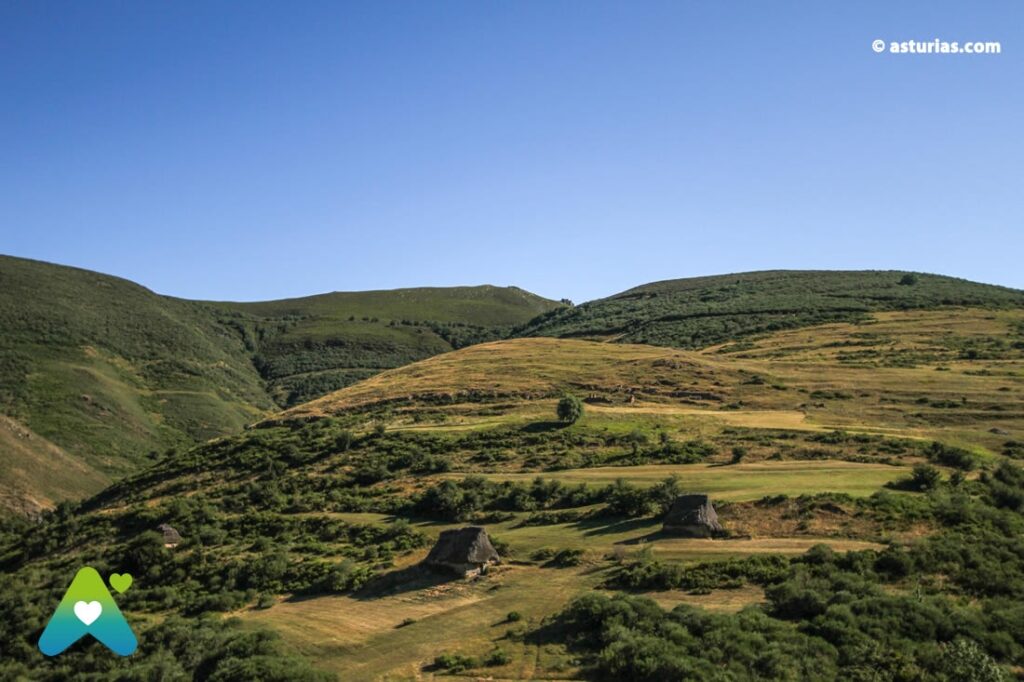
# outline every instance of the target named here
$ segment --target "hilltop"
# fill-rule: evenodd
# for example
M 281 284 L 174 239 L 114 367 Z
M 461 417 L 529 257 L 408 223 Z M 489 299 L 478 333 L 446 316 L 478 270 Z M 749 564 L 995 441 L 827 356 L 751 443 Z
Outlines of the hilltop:
M 240 434 L 215 439 L 129 475 L 80 505 L 60 509 L 34 528 L 0 527 L 0 608 L 12 616 L 0 624 L 0 638 L 13 643 L 9 669 L 28 677 L 57 680 L 68 667 L 114 677 L 127 663 L 83 651 L 43 660 L 25 639 L 48 617 L 48 598 L 81 563 L 134 573 L 136 584 L 121 600 L 147 647 L 129 663 L 136 675 L 166 671 L 234 680 L 258 670 L 280 670 L 282 679 L 317 679 L 320 672 L 352 680 L 409 679 L 464 672 L 501 679 L 644 679 L 640 664 L 652 666 L 648 679 L 674 679 L 685 670 L 769 670 L 767 677 L 852 679 L 867 656 L 881 670 L 925 670 L 924 679 L 942 679 L 949 643 L 964 638 L 977 666 L 1020 665 L 1024 660 L 1017 605 L 1024 594 L 1024 475 L 1016 463 L 1024 453 L 1024 310 L 960 308 L 885 312 L 693 350 L 553 338 L 515 339 L 476 345 L 397 368 L 273 415 Z M 428 575 L 416 568 L 441 531 L 470 524 L 484 526 L 505 563 L 471 583 Z M 666 505 L 686 490 L 710 493 L 728 536 L 713 540 L 675 537 L 660 530 Z M 583 417 L 571 425 L 555 420 L 555 403 L 566 392 L 585 402 Z M 179 530 L 186 541 L 170 550 L 151 531 L 164 522 Z M 708 647 L 673 632 L 706 632 L 725 648 Z M 262 629 L 280 634 L 279 644 L 258 634 Z
M 767 271 L 663 281 L 640 286 L 616 295 L 570 308 L 554 309 L 516 331 L 516 336 L 544 336 L 590 338 L 629 343 L 645 343 L 686 348 L 697 348 L 776 330 L 810 326 L 827 322 L 854 321 L 871 312 L 965 306 L 1002 309 L 1024 306 L 1024 292 L 945 276 L 895 271 Z
M 64 478 L 59 486 L 46 483 L 53 462 L 32 462 L 31 450 L 19 449 L 19 465 L 0 469 L 0 485 L 6 491 L 1 505 L 29 509 L 96 492 L 101 485 L 167 453 L 217 436 L 233 433 L 277 408 L 329 392 L 381 371 L 477 341 L 503 337 L 510 328 L 558 305 L 518 289 L 487 286 L 336 294 L 262 303 L 219 303 L 184 300 L 157 294 L 130 281 L 85 270 L 0 255 L 0 413 L 18 422 L 17 432 L 32 433 L 61 452 L 65 460 L 84 464 L 83 475 Z

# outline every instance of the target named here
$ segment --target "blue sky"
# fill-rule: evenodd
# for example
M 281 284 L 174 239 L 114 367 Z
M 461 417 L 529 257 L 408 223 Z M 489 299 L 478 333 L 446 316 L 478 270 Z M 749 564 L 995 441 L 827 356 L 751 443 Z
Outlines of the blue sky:
M 159 292 L 192 298 L 254 300 L 333 291 L 424 285 L 514 284 L 553 298 L 592 299 L 658 279 L 772 268 L 891 268 L 936 272 L 1024 288 L 1024 67 L 1024 6 L 1019 2 L 460 2 L 7 2 L 0 3 L 0 252 L 89 268 L 133 279 Z M 1001 41 L 1000 55 L 898 55 L 871 51 L 876 39 Z

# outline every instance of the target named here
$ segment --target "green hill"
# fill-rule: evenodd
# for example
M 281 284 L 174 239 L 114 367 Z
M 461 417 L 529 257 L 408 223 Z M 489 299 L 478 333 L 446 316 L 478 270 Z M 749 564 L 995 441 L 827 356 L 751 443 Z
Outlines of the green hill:
M 479 286 L 475 287 L 422 288 L 346 293 L 339 292 L 295 299 L 255 303 L 217 303 L 219 307 L 243 316 L 232 320 L 256 348 L 255 363 L 275 400 L 282 405 L 293 405 L 343 387 L 382 371 L 472 344 L 506 337 L 513 327 L 558 306 L 553 302 L 514 287 Z
M 0 410 L 104 475 L 115 477 L 134 468 L 152 452 L 190 444 L 236 430 L 273 406 L 238 334 L 218 322 L 218 312 L 207 305 L 160 296 L 129 281 L 79 269 L 0 256 Z M 83 478 L 81 493 L 90 492 L 90 479 Z
M 519 336 L 544 336 L 590 338 L 688 348 L 698 348 L 751 335 L 830 322 L 858 320 L 869 312 L 961 306 L 1000 308 L 1024 306 L 1024 292 L 943 276 L 895 271 L 768 271 L 664 281 L 640 286 L 610 297 L 548 312 L 515 332 Z
M 263 420 L 252 428 L 167 456 L 76 505 L 61 506 L 32 526 L 17 520 L 0 521 L 0 639 L 5 646 L 0 678 L 58 681 L 77 675 L 97 679 L 413 680 L 454 674 L 503 680 L 850 679 L 962 680 L 963 658 L 998 674 L 1024 663 L 1024 470 L 1024 310 L 882 311 L 857 324 L 837 323 L 767 334 L 743 354 L 540 337 L 480 344 L 398 368 Z M 139 635 L 140 652 L 122 660 L 90 642 L 48 659 L 34 645 L 63 588 L 81 565 L 134 576 L 130 591 L 114 596 Z M 428 572 L 418 566 L 442 531 L 471 524 L 484 527 L 505 561 L 473 581 Z M 666 509 L 682 491 L 711 494 L 724 530 L 716 539 L 680 537 L 661 529 Z M 568 391 L 585 401 L 582 416 L 573 423 L 556 421 L 556 402 Z M 155 529 L 166 522 L 180 532 L 183 542 L 169 549 Z
M 378 372 L 482 340 L 494 339 L 557 304 L 515 288 L 473 287 L 333 294 L 265 303 L 217 303 L 190 301 L 159 295 L 127 280 L 79 269 L 0 255 L 0 412 L 85 464 L 92 473 L 51 489 L 58 497 L 95 492 L 103 481 L 119 476 L 172 447 L 186 447 L 215 436 L 236 432 L 268 411 L 329 392 Z M 24 483 L 46 477 L 18 477 L 17 491 L 25 505 L 56 499 Z M 0 470 L 0 488 L 12 496 L 16 478 Z

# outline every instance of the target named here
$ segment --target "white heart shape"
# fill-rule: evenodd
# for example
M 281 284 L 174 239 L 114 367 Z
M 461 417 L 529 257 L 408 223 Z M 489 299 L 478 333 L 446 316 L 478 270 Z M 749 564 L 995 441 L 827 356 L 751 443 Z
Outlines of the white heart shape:
M 86 602 L 84 601 L 77 601 L 74 606 L 74 612 L 78 619 L 88 626 L 98 619 L 102 612 L 102 605 L 97 601 Z

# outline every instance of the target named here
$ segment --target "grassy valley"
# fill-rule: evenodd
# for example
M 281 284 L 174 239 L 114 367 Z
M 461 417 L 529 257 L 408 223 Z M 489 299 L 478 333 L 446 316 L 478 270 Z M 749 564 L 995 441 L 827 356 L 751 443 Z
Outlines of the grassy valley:
M 25 521 L 8 520 L 0 547 L 5 642 L 12 642 L 6 674 L 55 681 L 71 670 L 101 678 L 140 678 L 413 680 L 448 678 L 634 680 L 699 679 L 1005 679 L 1024 664 L 1019 600 L 1024 596 L 1024 352 L 1020 345 L 1024 313 L 1020 308 L 965 307 L 945 310 L 879 311 L 803 329 L 766 332 L 695 350 L 569 339 L 533 338 L 482 343 L 397 368 L 263 419 L 252 428 L 160 459 L 76 506 L 62 506 L 29 531 Z M 33 643 L 63 585 L 81 564 L 134 574 L 136 583 L 120 600 L 144 646 L 129 662 L 104 655 L 97 644 L 80 644 L 58 659 L 44 659 Z M 505 561 L 483 578 L 463 581 L 428 572 L 418 566 L 441 531 L 472 523 L 485 527 Z M 726 532 L 716 539 L 684 539 L 662 531 L 660 521 L 676 496 L 689 490 L 710 493 Z M 583 400 L 584 416 L 572 424 L 556 419 L 556 402 L 567 392 Z M 163 522 L 179 529 L 185 541 L 168 550 L 155 530 Z

